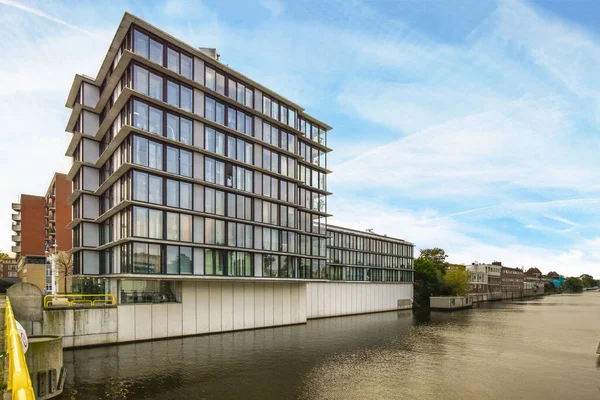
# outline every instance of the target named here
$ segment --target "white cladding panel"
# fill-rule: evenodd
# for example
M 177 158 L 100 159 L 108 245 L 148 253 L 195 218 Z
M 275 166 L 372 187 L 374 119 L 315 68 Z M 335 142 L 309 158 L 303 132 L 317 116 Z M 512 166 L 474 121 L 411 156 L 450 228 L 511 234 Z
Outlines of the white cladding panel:
M 98 130 L 99 126 L 99 115 L 85 110 L 83 110 L 81 116 L 83 122 L 82 125 L 82 133 L 93 136 L 95 136 Z
M 395 283 L 353 282 L 342 283 L 324 282 L 308 282 L 306 286 L 306 294 L 305 298 L 307 302 L 306 313 L 306 319 L 328 317 L 399 309 L 398 300 L 413 300 L 413 283 L 399 284 Z
M 83 104 L 88 107 L 95 108 L 98 102 L 100 93 L 99 88 L 86 82 L 82 82 L 83 94 Z

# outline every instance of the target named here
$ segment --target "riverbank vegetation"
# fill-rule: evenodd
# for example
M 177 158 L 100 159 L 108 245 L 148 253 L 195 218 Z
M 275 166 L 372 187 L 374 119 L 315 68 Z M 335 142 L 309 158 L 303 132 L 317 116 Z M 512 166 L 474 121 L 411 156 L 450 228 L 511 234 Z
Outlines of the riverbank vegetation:
M 415 308 L 429 308 L 430 304 L 429 298 L 433 296 L 450 295 L 463 295 L 467 293 L 468 287 L 468 277 L 467 273 L 464 269 L 452 268 L 446 261 L 447 255 L 443 249 L 439 248 L 421 249 L 419 257 L 415 261 L 414 265 L 415 269 L 414 278 L 415 283 L 414 290 L 414 301 L 413 303 Z

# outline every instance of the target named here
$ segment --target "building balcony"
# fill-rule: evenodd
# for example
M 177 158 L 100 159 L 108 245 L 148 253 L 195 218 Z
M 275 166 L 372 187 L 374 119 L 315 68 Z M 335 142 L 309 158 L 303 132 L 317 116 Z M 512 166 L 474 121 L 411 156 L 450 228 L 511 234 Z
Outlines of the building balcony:
M 16 243 L 16 244 L 20 244 L 21 240 L 21 235 L 19 234 L 15 235 L 12 235 L 11 237 L 12 241 Z
M 15 213 L 17 214 L 12 214 L 12 220 L 16 222 L 20 222 L 21 220 L 21 214 L 19 213 Z
M 18 212 L 22 211 L 21 210 L 21 204 L 19 203 L 12 203 L 12 210 Z
M 12 230 L 15 232 L 21 232 L 21 224 L 19 223 L 17 223 L 12 225 Z
M 15 253 L 20 253 L 21 251 L 21 246 L 19 245 L 15 246 L 13 246 L 11 247 L 11 251 Z

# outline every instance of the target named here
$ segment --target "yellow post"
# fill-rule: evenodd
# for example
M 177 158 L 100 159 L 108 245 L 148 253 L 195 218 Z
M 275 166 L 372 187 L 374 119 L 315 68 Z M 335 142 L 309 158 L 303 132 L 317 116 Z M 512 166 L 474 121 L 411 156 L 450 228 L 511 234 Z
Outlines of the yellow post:
M 16 323 L 9 298 L 6 296 L 6 354 L 9 360 L 8 379 L 8 390 L 12 391 L 12 400 L 35 400 L 35 396 L 24 354 L 22 344 L 18 332 Z

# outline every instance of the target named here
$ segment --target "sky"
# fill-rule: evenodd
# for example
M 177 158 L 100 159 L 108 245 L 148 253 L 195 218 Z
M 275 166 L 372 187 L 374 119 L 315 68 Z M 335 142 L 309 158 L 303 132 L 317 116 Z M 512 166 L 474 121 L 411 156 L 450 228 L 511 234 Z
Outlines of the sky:
M 11 250 L 11 202 L 17 202 L 20 193 L 44 195 L 54 172 L 67 172 L 71 162 L 64 154 L 71 136 L 64 131 L 70 112 L 64 106 L 75 73 L 96 75 L 125 10 L 196 47 L 216 47 L 223 62 L 304 107 L 308 113 L 334 127 L 329 135 L 328 188 L 334 194 L 328 198 L 329 223 L 385 234 L 411 241 L 419 249 L 441 246 L 449 256 L 448 262 L 463 263 L 501 261 L 504 265 L 554 271 L 567 275 L 600 275 L 600 73 L 600 1 L 495 1 L 465 0 L 441 1 L 388 1 L 326 0 L 304 1 L 260 0 L 254 1 L 189 0 L 100 2 L 96 1 L 0 1 L 0 163 L 4 185 L 0 193 L 0 250 Z

